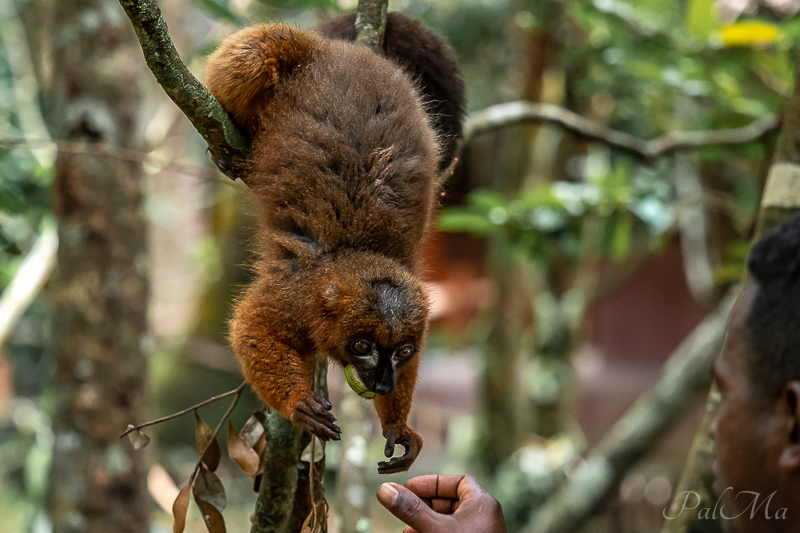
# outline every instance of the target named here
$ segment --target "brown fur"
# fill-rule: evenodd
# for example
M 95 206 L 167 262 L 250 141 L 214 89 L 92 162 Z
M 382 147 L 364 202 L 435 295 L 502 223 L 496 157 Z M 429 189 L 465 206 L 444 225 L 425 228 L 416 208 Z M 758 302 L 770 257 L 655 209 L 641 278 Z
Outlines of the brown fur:
M 253 155 L 247 166 L 247 180 L 263 209 L 257 277 L 237 304 L 229 335 L 245 376 L 264 401 L 287 418 L 325 440 L 341 437 L 328 401 L 310 390 L 310 373 L 318 353 L 342 365 L 353 364 L 367 387 L 376 392 L 375 405 L 387 440 L 386 455 L 391 457 L 395 443 L 406 446 L 405 455 L 379 464 L 379 473 L 407 471 L 422 447 L 422 440 L 407 424 L 427 321 L 428 295 L 418 276 L 418 254 L 432 217 L 440 148 L 414 84 L 401 69 L 366 48 L 278 25 L 259 25 L 243 30 L 226 39 L 209 60 L 207 85 L 236 123 L 253 137 Z M 362 346 L 370 346 L 367 354 L 357 352 Z
M 428 114 L 442 146 L 442 156 L 440 160 L 440 170 L 447 168 L 455 155 L 458 140 L 462 137 L 462 125 L 465 104 L 464 87 L 453 53 L 434 33 L 420 25 L 419 21 L 414 20 L 398 12 L 391 12 L 387 17 L 383 43 L 384 55 L 405 70 L 419 87 Z M 353 42 L 356 37 L 355 23 L 356 13 L 349 13 L 324 22 L 315 28 L 317 32 L 327 37 Z

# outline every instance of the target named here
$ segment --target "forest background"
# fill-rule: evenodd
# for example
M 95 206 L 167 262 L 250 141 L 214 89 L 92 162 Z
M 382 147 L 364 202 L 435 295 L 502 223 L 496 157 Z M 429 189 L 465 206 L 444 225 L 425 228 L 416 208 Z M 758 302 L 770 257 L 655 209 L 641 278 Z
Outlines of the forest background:
M 471 472 L 502 501 L 511 531 L 544 517 L 536 511 L 564 509 L 564 500 L 542 504 L 564 484 L 596 496 L 576 524 L 590 531 L 656 531 L 676 488 L 705 404 L 709 365 L 722 334 L 729 287 L 740 278 L 783 113 L 792 90 L 800 32 L 797 2 L 674 1 L 391 1 L 389 8 L 421 20 L 454 47 L 466 84 L 470 118 L 460 164 L 445 185 L 439 227 L 426 252 L 426 272 L 437 297 L 412 419 L 427 445 L 409 474 Z M 89 511 L 74 494 L 91 492 L 80 476 L 128 475 L 136 497 L 120 493 L 113 516 L 133 516 L 130 530 L 170 531 L 172 503 L 197 462 L 196 421 L 190 414 L 142 431 L 156 441 L 140 452 L 118 437 L 127 425 L 169 414 L 236 387 L 242 379 L 225 339 L 225 321 L 236 292 L 248 279 L 249 242 L 255 225 L 246 190 L 212 168 L 196 131 L 152 79 L 120 4 L 104 0 L 1 0 L 0 33 L 0 284 L 5 288 L 0 303 L 0 507 L 3 532 L 81 531 L 104 510 L 105 495 Z M 406 474 L 380 479 L 373 465 L 383 456 L 378 426 L 332 368 L 328 387 L 349 439 L 326 446 L 326 480 L 330 530 L 387 531 L 399 524 L 372 502 L 380 481 L 407 479 Z M 179 0 L 160 4 L 183 61 L 202 79 L 204 58 L 225 35 L 254 21 L 277 20 L 305 28 L 356 6 L 352 1 Z M 228 496 L 223 514 L 230 530 L 246 531 L 256 498 L 251 482 L 233 462 L 223 461 L 217 472 Z M 248 390 L 230 417 L 237 429 L 261 406 Z M 604 481 L 591 486 L 592 457 L 615 456 Z M 213 427 L 229 405 L 223 400 L 197 410 Z M 642 432 L 633 440 L 618 421 L 627 413 Z M 191 508 L 185 530 L 204 531 L 201 515 Z M 683 362 L 663 369 L 661 388 L 647 396 L 667 360 Z

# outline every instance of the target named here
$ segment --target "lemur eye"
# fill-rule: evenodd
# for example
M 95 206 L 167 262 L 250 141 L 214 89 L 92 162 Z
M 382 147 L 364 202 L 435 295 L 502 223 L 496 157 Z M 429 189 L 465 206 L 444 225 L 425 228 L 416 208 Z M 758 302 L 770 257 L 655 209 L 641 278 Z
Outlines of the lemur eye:
M 413 346 L 409 344 L 407 344 L 403 346 L 396 352 L 397 357 L 402 358 L 407 358 L 411 356 L 413 354 L 414 350 Z
M 357 354 L 362 355 L 368 353 L 370 350 L 370 345 L 367 341 L 363 340 L 357 340 L 352 342 L 351 347 L 351 351 Z

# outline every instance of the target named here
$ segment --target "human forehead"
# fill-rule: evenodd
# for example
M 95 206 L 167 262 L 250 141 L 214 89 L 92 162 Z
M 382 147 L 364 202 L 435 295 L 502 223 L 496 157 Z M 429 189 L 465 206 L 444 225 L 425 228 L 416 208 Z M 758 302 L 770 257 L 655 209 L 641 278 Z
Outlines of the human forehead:
M 741 290 L 731 310 L 722 352 L 715 362 L 714 370 L 719 382 L 735 378 L 747 370 L 745 363 L 748 349 L 751 349 L 748 341 L 747 330 L 747 322 L 753 302 L 758 292 L 758 284 L 750 279 Z

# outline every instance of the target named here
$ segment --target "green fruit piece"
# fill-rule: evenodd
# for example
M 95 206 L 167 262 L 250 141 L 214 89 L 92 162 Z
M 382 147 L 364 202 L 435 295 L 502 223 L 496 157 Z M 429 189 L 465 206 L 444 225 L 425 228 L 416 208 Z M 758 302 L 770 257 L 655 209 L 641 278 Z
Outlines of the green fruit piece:
M 372 398 L 376 395 L 366 387 L 359 377 L 354 365 L 350 364 L 344 368 L 345 378 L 350 388 L 360 396 L 364 398 Z

